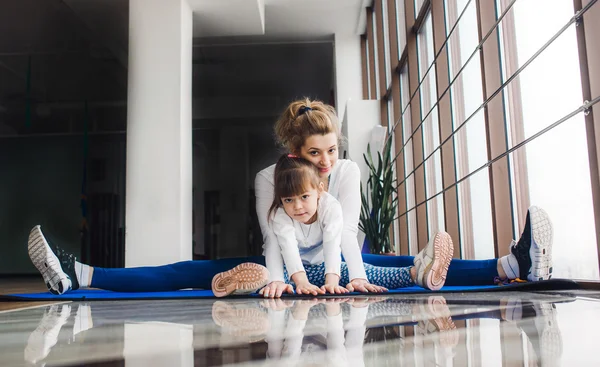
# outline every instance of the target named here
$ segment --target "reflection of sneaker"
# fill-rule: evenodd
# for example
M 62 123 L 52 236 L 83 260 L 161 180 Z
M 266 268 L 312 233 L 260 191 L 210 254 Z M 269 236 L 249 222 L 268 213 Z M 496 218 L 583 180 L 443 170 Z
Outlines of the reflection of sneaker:
M 558 365 L 562 354 L 562 336 L 556 320 L 556 306 L 551 303 L 537 303 L 533 306 L 536 312 L 535 324 L 539 335 L 539 342 L 540 354 L 538 358 L 543 366 L 550 365 Z
M 445 232 L 438 232 L 429 242 L 425 248 L 414 258 L 414 264 L 417 272 L 415 283 L 424 288 L 432 290 L 439 290 L 444 285 L 449 265 L 453 255 L 453 243 L 449 234 Z
M 35 364 L 48 356 L 52 347 L 57 343 L 59 333 L 62 327 L 69 319 L 71 307 L 68 303 L 63 305 L 53 305 L 47 308 L 43 317 L 38 326 L 29 337 L 27 344 L 24 351 L 24 359 L 28 362 Z
M 216 301 L 212 307 L 212 317 L 214 322 L 228 335 L 235 337 L 247 337 L 261 339 L 260 336 L 264 335 L 269 330 L 270 324 L 267 315 L 258 305 L 245 303 L 233 303 L 221 301 Z
M 53 250 L 44 236 L 39 225 L 36 225 L 30 232 L 28 243 L 28 251 L 31 261 L 41 274 L 48 288 L 51 293 L 60 295 L 70 290 L 74 290 L 79 288 L 79 284 L 74 270 L 75 260 L 75 256 L 57 247 Z
M 93 327 L 93 322 L 92 317 L 91 306 L 88 304 L 79 304 L 74 320 L 73 331 L 73 339 L 78 334 L 87 330 Z
M 212 283 L 212 291 L 216 297 L 223 297 L 232 294 L 249 294 L 255 292 L 263 287 L 268 283 L 269 275 L 267 268 L 261 265 L 253 263 L 243 263 L 228 271 L 216 274 L 213 278 Z
M 552 272 L 552 254 L 553 228 L 549 217 L 543 209 L 533 206 L 528 209 L 525 226 L 521 237 L 517 243 L 513 241 L 511 244 L 510 250 L 518 262 L 518 273 L 520 279 L 532 281 L 545 280 L 550 279 Z
M 421 304 L 421 310 L 427 319 L 419 321 L 417 326 L 420 334 L 424 335 L 436 333 L 439 338 L 440 344 L 443 347 L 455 347 L 459 341 L 459 333 L 451 317 L 451 314 L 444 297 L 440 296 L 429 296 L 426 304 Z

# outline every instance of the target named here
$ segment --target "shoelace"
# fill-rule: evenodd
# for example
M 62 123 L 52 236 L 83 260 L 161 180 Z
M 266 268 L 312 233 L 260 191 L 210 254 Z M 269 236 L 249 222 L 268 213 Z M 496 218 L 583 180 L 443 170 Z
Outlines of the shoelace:
M 502 279 L 498 276 L 497 276 L 495 277 L 494 278 L 494 284 L 500 286 L 508 285 L 514 283 L 524 283 L 528 282 L 527 280 L 523 280 L 519 278 L 514 279 L 510 279 L 506 278 L 507 279 Z
M 528 256 L 529 251 L 530 250 L 525 247 L 527 246 L 519 246 L 519 244 L 523 238 L 522 236 L 518 243 L 513 239 L 511 242 L 510 249 L 515 248 L 517 253 L 517 254 L 514 255 L 516 256 L 518 253 L 519 257 Z

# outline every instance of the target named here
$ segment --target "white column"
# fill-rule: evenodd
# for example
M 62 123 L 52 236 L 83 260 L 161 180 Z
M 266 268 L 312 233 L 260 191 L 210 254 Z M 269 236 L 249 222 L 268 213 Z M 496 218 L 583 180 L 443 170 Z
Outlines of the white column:
M 129 0 L 129 15 L 128 104 L 126 198 L 126 266 L 156 265 L 191 259 L 192 255 L 192 141 L 191 118 L 192 40 L 192 12 L 186 0 Z
M 123 339 L 124 340 L 123 351 L 123 356 L 125 367 L 167 366 L 178 367 L 190 367 L 194 366 L 194 334 L 193 325 L 188 325 L 164 322 L 142 322 L 140 323 L 125 323 Z
M 354 35 L 346 35 L 334 34 L 335 53 L 334 58 L 336 108 L 340 121 L 343 120 L 348 100 L 362 100 L 362 83 L 361 48 L 360 36 Z

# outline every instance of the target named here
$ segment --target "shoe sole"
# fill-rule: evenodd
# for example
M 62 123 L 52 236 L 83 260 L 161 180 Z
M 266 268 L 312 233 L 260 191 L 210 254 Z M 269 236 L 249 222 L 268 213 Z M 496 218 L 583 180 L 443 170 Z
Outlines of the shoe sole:
M 40 229 L 40 225 L 36 225 L 30 232 L 28 243 L 28 250 L 29 256 L 33 264 L 41 274 L 47 287 L 51 293 L 59 295 L 64 293 L 70 289 L 70 279 L 67 274 L 62 271 L 62 268 L 58 259 L 49 246 L 48 243 Z
M 449 234 L 444 232 L 440 232 L 435 235 L 433 244 L 434 248 L 433 260 L 427 265 L 423 276 L 425 280 L 424 283 L 429 290 L 438 290 L 442 288 L 445 282 L 448 270 L 453 254 L 453 243 Z
M 550 219 L 547 213 L 543 209 L 533 206 L 529 209 L 530 217 L 530 222 L 532 243 L 530 249 L 530 255 L 532 262 L 532 267 L 531 272 L 528 277 L 528 280 L 533 281 L 546 280 L 551 278 L 553 269 L 552 264 L 553 227 Z
M 266 314 L 257 306 L 250 307 L 239 304 L 240 309 L 234 304 L 224 301 L 216 301 L 212 307 L 212 317 L 214 322 L 220 327 L 225 330 L 225 334 L 237 337 L 253 337 L 264 334 L 270 329 L 270 323 Z
M 451 314 L 445 299 L 441 296 L 429 296 L 427 304 L 429 312 L 432 317 L 430 321 L 435 325 L 440 338 L 440 342 L 446 347 L 451 346 L 456 346 L 459 341 L 459 334 L 455 325 L 452 319 Z
M 223 297 L 232 294 L 250 294 L 262 288 L 268 283 L 269 273 L 265 266 L 253 263 L 243 263 L 228 271 L 217 274 L 213 277 L 211 286 L 213 292 L 216 297 Z

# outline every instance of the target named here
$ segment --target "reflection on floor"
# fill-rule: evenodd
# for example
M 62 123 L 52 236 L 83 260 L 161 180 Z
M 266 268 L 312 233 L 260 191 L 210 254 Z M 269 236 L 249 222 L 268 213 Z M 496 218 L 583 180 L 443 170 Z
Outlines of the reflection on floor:
M 599 365 L 598 342 L 600 338 L 600 300 L 597 293 L 587 292 L 523 293 L 525 292 L 363 297 L 336 299 L 263 300 L 245 299 L 95 302 L 91 303 L 75 302 L 0 313 L 0 353 L 2 366 L 86 365 L 105 366 L 209 366 L 226 364 L 288 366 L 479 366 L 534 365 L 547 366 L 572 365 Z

